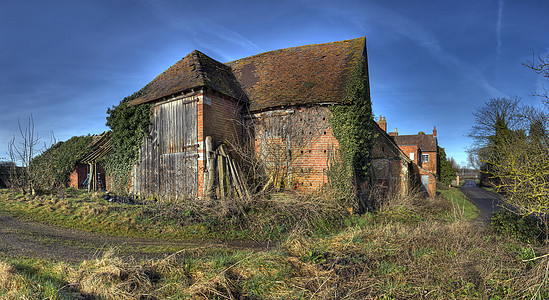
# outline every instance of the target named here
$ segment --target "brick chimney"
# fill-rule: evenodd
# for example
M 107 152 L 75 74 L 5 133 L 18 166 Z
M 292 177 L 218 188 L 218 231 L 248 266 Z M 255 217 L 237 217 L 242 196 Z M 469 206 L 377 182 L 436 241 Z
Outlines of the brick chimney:
M 377 123 L 382 130 L 386 132 L 387 130 L 387 124 L 385 118 L 386 117 L 379 116 L 379 121 L 377 121 Z
M 437 135 L 437 131 L 436 126 L 434 126 L 433 131 L 433 136 L 436 137 Z

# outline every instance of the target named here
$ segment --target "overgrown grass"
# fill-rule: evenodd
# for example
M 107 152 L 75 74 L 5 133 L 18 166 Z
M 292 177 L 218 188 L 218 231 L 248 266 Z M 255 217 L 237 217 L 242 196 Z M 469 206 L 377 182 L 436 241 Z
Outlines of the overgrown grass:
M 237 299 L 241 298 L 260 299 L 546 299 L 549 295 L 545 270 L 549 263 L 549 258 L 530 260 L 546 252 L 547 249 L 524 244 L 511 237 L 500 236 L 465 219 L 464 214 L 453 209 L 454 204 L 445 198 L 395 197 L 385 202 L 377 212 L 347 219 L 347 227 L 334 233 L 315 236 L 296 226 L 276 250 L 262 252 L 199 248 L 183 250 L 163 259 L 139 261 L 135 259 L 118 257 L 112 250 L 100 257 L 74 265 L 3 258 L 0 271 L 0 295 L 25 295 L 30 299 L 80 297 L 99 297 L 107 299 Z M 441 219 L 442 212 L 453 216 Z M 20 282 L 16 286 L 3 283 Z
M 181 201 L 177 203 L 143 200 L 144 205 L 133 205 L 108 202 L 100 198 L 101 194 L 91 194 L 68 188 L 64 199 L 51 195 L 34 196 L 13 193 L 6 190 L 0 190 L 0 210 L 19 217 L 63 227 L 84 230 L 111 235 L 145 238 L 159 238 L 173 240 L 184 240 L 200 238 L 225 239 L 247 239 L 259 241 L 275 241 L 281 239 L 297 226 L 304 228 L 312 233 L 323 234 L 334 232 L 344 226 L 344 215 L 346 211 L 325 197 L 302 196 L 295 194 L 280 193 L 252 199 L 196 200 Z
M 456 215 L 453 212 L 457 213 L 462 214 L 464 219 L 469 220 L 476 219 L 479 215 L 479 211 L 467 198 L 458 188 L 453 187 L 447 190 L 437 190 L 437 192 L 450 201 L 453 205 L 452 214 L 445 213 L 447 217 Z

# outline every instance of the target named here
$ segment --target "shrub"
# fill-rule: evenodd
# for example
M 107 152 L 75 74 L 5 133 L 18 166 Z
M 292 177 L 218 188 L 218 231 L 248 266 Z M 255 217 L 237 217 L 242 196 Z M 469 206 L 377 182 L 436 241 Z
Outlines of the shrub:
M 491 227 L 496 233 L 513 237 L 522 242 L 528 243 L 537 242 L 542 242 L 545 236 L 545 233 L 542 226 L 542 222 L 533 216 L 520 216 L 512 212 L 505 210 L 499 210 L 501 211 L 494 212 L 491 218 Z

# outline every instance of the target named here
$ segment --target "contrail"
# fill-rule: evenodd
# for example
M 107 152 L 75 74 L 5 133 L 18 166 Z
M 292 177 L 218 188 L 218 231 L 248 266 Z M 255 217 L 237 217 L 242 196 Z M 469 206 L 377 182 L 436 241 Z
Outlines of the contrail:
M 497 44 L 496 55 L 496 59 L 499 59 L 501 52 L 502 45 L 501 36 L 502 21 L 503 15 L 504 0 L 499 0 L 498 3 L 498 16 L 496 24 L 496 38 Z

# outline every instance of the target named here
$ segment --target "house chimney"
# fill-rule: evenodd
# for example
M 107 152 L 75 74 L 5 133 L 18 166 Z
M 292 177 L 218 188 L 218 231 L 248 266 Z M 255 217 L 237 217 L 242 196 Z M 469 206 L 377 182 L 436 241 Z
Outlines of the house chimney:
M 433 136 L 436 137 L 437 135 L 437 131 L 436 126 L 434 126 L 433 131 Z
M 377 121 L 378 126 L 379 125 L 382 130 L 386 132 L 387 130 L 387 124 L 385 118 L 385 117 L 380 116 L 379 119 L 379 121 Z

